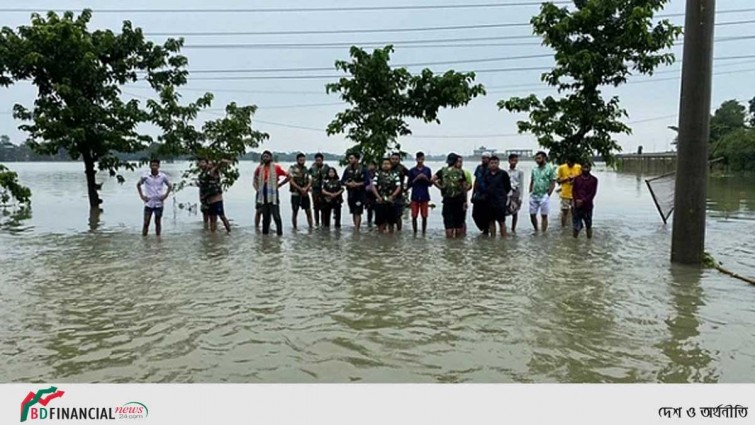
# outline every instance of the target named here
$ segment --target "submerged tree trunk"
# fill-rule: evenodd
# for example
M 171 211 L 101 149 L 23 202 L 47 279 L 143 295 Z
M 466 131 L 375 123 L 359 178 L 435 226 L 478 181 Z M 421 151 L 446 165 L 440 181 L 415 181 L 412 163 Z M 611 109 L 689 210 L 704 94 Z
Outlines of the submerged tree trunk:
M 90 155 L 83 155 L 85 166 L 85 170 L 90 208 L 98 210 L 102 201 L 99 197 L 98 192 L 99 188 L 96 182 L 95 177 L 97 172 L 95 168 L 95 161 Z

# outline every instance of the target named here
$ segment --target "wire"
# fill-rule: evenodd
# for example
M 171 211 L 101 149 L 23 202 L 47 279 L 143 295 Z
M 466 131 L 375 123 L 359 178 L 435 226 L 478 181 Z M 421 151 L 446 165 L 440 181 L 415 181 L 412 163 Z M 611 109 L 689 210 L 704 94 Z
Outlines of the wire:
M 241 81 L 246 80 L 262 80 L 285 79 L 336 79 L 343 78 L 345 75 L 281 75 L 279 76 L 226 76 L 190 78 L 193 81 L 232 81 L 237 80 Z M 488 73 L 525 72 L 523 71 L 548 71 L 554 69 L 551 67 L 513 67 L 511 68 L 478 69 L 466 72 L 473 72 L 477 74 Z M 660 71 L 656 73 L 664 73 L 669 71 Z M 659 81 L 659 79 L 649 80 L 650 81 Z M 742 56 L 738 58 L 744 58 L 747 56 Z M 750 70 L 742 70 L 744 72 Z
M 347 76 L 345 75 L 290 75 L 268 76 L 258 76 L 217 76 L 193 78 L 189 76 L 189 81 L 233 81 L 237 80 L 241 81 L 246 80 L 272 80 L 279 79 L 283 80 L 302 79 L 329 80 L 336 80 Z M 511 68 L 482 69 L 468 72 L 483 73 L 515 72 L 534 71 L 547 71 L 552 69 L 552 67 L 514 67 Z
M 358 45 L 363 49 L 380 48 L 386 47 L 386 43 L 372 42 L 366 42 L 364 43 L 259 43 L 247 44 L 243 43 L 235 44 L 190 44 L 184 45 L 182 49 L 241 49 L 264 50 L 270 49 L 281 50 L 341 50 L 350 48 L 351 46 Z M 501 47 L 505 46 L 509 47 L 526 46 L 541 46 L 542 42 L 534 42 L 512 43 L 505 42 L 495 43 L 481 43 L 437 44 L 415 44 L 393 43 L 387 43 L 403 49 L 421 48 L 425 49 L 430 48 L 438 48 L 459 47 L 463 48 L 474 47 Z M 509 37 L 500 37 L 507 39 Z
M 464 59 L 458 60 L 416 63 L 396 64 L 392 66 L 399 67 L 425 66 L 438 65 L 458 64 L 473 63 L 480 63 L 527 59 L 544 58 L 548 58 L 553 57 L 553 54 L 548 53 L 546 54 L 485 58 Z M 334 71 L 334 66 L 328 67 L 314 67 L 292 68 L 274 68 L 252 69 L 229 69 L 207 70 L 190 70 L 190 74 L 223 73 L 248 73 L 271 72 L 293 72 Z
M 475 29 L 502 28 L 509 27 L 531 27 L 530 22 L 524 23 L 508 23 L 467 25 L 451 26 L 429 27 L 403 28 L 365 29 L 320 30 L 271 31 L 242 31 L 220 32 L 207 31 L 176 33 L 177 32 L 148 32 L 144 35 L 153 36 L 166 36 L 170 37 L 181 36 L 235 36 L 258 35 L 302 35 L 325 34 L 345 34 L 368 33 L 412 32 L 437 31 L 445 31 Z
M 176 37 L 232 36 L 284 35 L 304 35 L 327 34 L 346 34 L 379 33 L 410 32 L 445 31 L 476 29 L 502 28 L 515 27 L 531 27 L 531 23 L 527 22 L 521 23 L 506 23 L 451 26 L 402 28 L 362 29 L 320 30 L 269 31 L 230 31 L 226 32 L 212 31 L 182 32 L 148 32 L 144 35 L 153 36 Z M 716 22 L 715 26 L 727 26 L 749 24 L 755 23 L 755 20 L 744 20 L 742 21 Z M 531 35 L 515 35 L 507 38 L 516 38 L 527 39 L 540 38 L 539 36 Z
M 512 38 L 508 36 L 490 36 L 488 37 L 452 38 L 438 39 L 410 40 L 375 41 L 359 42 L 360 41 L 350 42 L 337 42 L 315 43 L 247 43 L 225 44 L 191 45 L 186 45 L 182 48 L 215 48 L 219 47 L 242 48 L 246 48 L 246 46 L 273 46 L 277 47 L 294 46 L 322 46 L 333 47 L 337 46 L 344 47 L 348 47 L 361 44 L 380 45 L 384 46 L 389 45 L 406 45 L 411 44 L 434 43 L 463 42 L 489 41 L 492 40 L 506 40 Z
M 543 42 L 501 43 L 493 43 L 485 44 L 475 43 L 479 41 L 506 40 L 513 38 L 506 36 L 498 36 L 494 37 L 482 37 L 435 39 L 420 40 L 351 42 L 303 43 L 245 43 L 223 44 L 189 44 L 182 47 L 186 49 L 347 49 L 356 45 L 367 49 L 377 47 L 381 48 L 387 45 L 392 45 L 396 47 L 406 48 L 461 47 L 506 46 L 541 46 Z M 717 42 L 724 42 L 753 39 L 755 35 L 747 35 L 745 36 L 719 37 L 713 41 Z M 678 46 L 684 45 L 683 40 L 675 45 Z
M 211 13 L 301 13 L 336 12 L 383 11 L 431 10 L 466 9 L 504 8 L 509 7 L 541 6 L 544 1 L 523 1 L 521 2 L 454 4 L 424 5 L 380 6 L 325 7 L 313 8 L 249 8 L 231 9 L 227 8 L 183 9 L 93 9 L 93 13 L 153 13 L 157 14 L 194 13 L 206 14 Z M 11 13 L 27 13 L 44 12 L 44 10 L 29 8 L 0 8 L 0 12 Z M 754 12 L 754 8 L 716 11 L 716 14 L 739 13 Z M 684 13 L 659 14 L 657 18 L 663 18 L 684 16 Z M 550 2 L 559 5 L 571 5 L 573 2 L 560 0 Z M 80 13 L 83 9 L 52 9 L 56 10 L 67 10 Z
M 521 137 L 532 136 L 528 134 L 512 133 L 505 134 L 495 134 L 473 135 L 415 135 L 413 134 L 406 137 L 417 139 L 481 139 L 494 138 L 517 137 Z M 326 130 L 319 128 L 287 124 L 283 123 L 258 120 L 255 119 L 254 122 L 264 124 L 281 127 L 299 129 L 322 133 Z M 633 125 L 647 122 L 663 120 L 677 117 L 678 114 L 666 116 L 658 117 L 626 122 L 626 124 Z
M 543 1 L 527 1 L 523 2 L 489 3 L 422 5 L 380 6 L 321 7 L 317 8 L 252 8 L 230 9 L 109 9 L 94 9 L 93 13 L 200 13 L 204 14 L 209 13 L 287 13 L 340 12 L 373 11 L 431 10 L 496 8 L 530 6 L 540 6 Z M 39 12 L 39 9 L 23 8 L 2 8 L 0 12 L 11 12 L 22 13 Z M 555 1 L 551 3 L 562 5 L 572 4 L 570 1 Z

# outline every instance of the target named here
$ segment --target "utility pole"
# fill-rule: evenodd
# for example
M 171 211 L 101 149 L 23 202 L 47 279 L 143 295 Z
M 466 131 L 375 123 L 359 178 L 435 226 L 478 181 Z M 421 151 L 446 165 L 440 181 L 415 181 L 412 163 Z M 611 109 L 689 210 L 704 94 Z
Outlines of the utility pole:
M 684 41 L 677 162 L 671 257 L 671 262 L 687 264 L 702 264 L 704 252 L 708 167 L 709 122 L 710 116 L 715 0 L 687 0 L 684 34 Z

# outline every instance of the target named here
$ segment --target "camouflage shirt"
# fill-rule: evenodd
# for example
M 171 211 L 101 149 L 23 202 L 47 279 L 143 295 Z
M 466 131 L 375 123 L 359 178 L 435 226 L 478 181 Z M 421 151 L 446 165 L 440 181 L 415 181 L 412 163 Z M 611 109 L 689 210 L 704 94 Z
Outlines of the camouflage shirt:
M 464 185 L 466 181 L 465 173 L 462 169 L 454 167 L 445 167 L 436 174 L 438 176 L 439 182 L 442 188 L 441 191 L 444 198 L 454 198 L 462 196 L 465 194 Z
M 401 178 L 399 173 L 395 171 L 390 171 L 386 172 L 381 170 L 375 173 L 375 177 L 373 178 L 373 182 L 380 196 L 383 200 L 387 200 L 400 186 L 401 182 Z
M 289 172 L 290 179 L 300 187 L 305 188 L 309 183 L 311 178 L 306 167 L 296 164 L 290 167 Z M 300 192 L 291 185 L 290 190 L 293 195 L 296 196 L 300 195 Z
M 312 165 L 308 171 L 311 177 L 312 181 L 312 186 L 313 190 L 319 190 L 322 188 L 323 182 L 327 177 L 327 175 L 329 168 L 328 164 L 323 164 L 320 168 L 316 165 Z

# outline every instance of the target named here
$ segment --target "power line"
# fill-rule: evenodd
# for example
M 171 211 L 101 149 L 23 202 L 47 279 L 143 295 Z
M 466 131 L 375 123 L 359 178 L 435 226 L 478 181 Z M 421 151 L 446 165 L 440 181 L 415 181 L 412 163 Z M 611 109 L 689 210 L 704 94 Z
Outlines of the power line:
M 347 75 L 290 75 L 268 76 L 256 76 L 217 76 L 193 78 L 189 76 L 189 81 L 232 81 L 237 80 L 241 81 L 248 80 L 273 80 L 278 79 L 287 80 L 298 79 L 333 80 L 345 77 Z M 516 72 L 533 71 L 547 71 L 552 69 L 552 67 L 513 67 L 511 68 L 481 69 L 469 72 L 482 73 Z
M 539 58 L 550 58 L 554 54 L 543 54 L 516 56 L 485 58 L 462 59 L 458 60 L 429 62 L 399 64 L 392 65 L 398 67 L 428 66 L 435 65 L 444 65 L 457 64 L 476 63 L 497 62 L 502 61 L 532 59 Z M 313 67 L 291 68 L 274 68 L 252 69 L 229 69 L 207 70 L 190 70 L 190 74 L 223 73 L 248 73 L 271 72 L 296 72 L 331 71 L 335 68 L 331 66 L 329 67 Z
M 402 42 L 385 43 L 375 42 L 345 43 L 247 43 L 225 44 L 192 44 L 184 45 L 182 49 L 224 49 L 265 50 L 269 49 L 282 50 L 341 50 L 350 48 L 351 46 L 358 45 L 362 48 L 368 49 L 373 48 L 382 48 L 388 44 L 404 49 L 419 48 L 438 48 L 459 47 L 463 48 L 474 47 L 506 47 L 529 46 L 541 46 L 542 42 L 533 42 L 511 43 L 507 42 L 491 43 L 469 43 L 455 42 L 459 44 L 406 44 Z M 426 41 L 418 40 L 413 43 L 422 43 Z M 509 37 L 498 37 L 498 39 L 509 39 Z M 449 43 L 454 42 L 454 40 L 450 40 Z
M 508 36 L 490 36 L 486 37 L 451 38 L 435 39 L 413 40 L 372 41 L 360 42 L 332 42 L 310 43 L 242 43 L 224 44 L 192 45 L 186 45 L 182 48 L 215 48 L 219 47 L 236 48 L 245 48 L 248 46 L 273 46 L 277 47 L 296 46 L 305 46 L 348 47 L 361 44 L 380 45 L 406 45 L 411 44 L 434 43 L 463 42 L 489 41 L 494 40 L 506 40 L 512 38 Z
M 153 36 L 181 37 L 198 36 L 238 36 L 261 35 L 303 35 L 326 34 L 342 34 L 375 33 L 410 32 L 441 31 L 452 31 L 457 30 L 480 29 L 518 27 L 529 27 L 532 25 L 528 22 L 523 23 L 507 23 L 450 26 L 428 27 L 401 28 L 355 29 L 327 30 L 304 30 L 282 31 L 235 31 L 225 32 L 209 31 L 187 32 L 148 32 L 144 35 Z M 529 35 L 525 37 L 535 37 Z
M 529 6 L 540 6 L 542 1 L 526 1 L 522 2 L 492 3 L 452 4 L 422 5 L 382 6 L 365 6 L 302 8 L 243 8 L 235 9 L 217 8 L 195 9 L 93 9 L 94 13 L 177 13 L 200 13 L 204 14 L 211 13 L 304 13 L 329 12 L 388 11 L 425 10 L 472 9 L 497 8 Z M 41 11 L 39 9 L 25 8 L 2 8 L 0 12 L 32 13 Z M 556 1 L 552 3 L 561 5 L 572 4 L 568 1 Z M 75 10 L 80 12 L 82 9 Z
M 269 76 L 256 76 L 217 76 L 193 78 L 188 78 L 193 81 L 232 81 L 237 80 L 241 81 L 248 80 L 267 80 L 282 79 L 286 80 L 295 79 L 337 79 L 345 77 L 345 75 L 291 75 Z M 506 68 L 478 69 L 465 72 L 473 72 L 477 74 L 488 73 L 524 72 L 527 71 L 548 71 L 553 69 L 553 66 L 544 67 L 516 67 Z M 738 59 L 745 58 L 748 56 L 739 56 Z M 658 73 L 668 72 L 666 71 L 660 71 Z
M 420 5 L 381 6 L 320 7 L 301 8 L 240 8 L 236 9 L 224 8 L 182 9 L 92 9 L 94 13 L 152 13 L 156 14 L 197 13 L 205 14 L 214 13 L 301 13 L 334 12 L 386 11 L 431 10 L 470 9 L 502 8 L 511 7 L 541 6 L 543 1 L 520 1 L 522 2 L 454 4 Z M 13 13 L 42 13 L 49 10 L 81 12 L 84 9 L 59 9 L 11 8 L 0 8 L 0 12 Z M 755 9 L 740 9 L 716 11 L 716 14 L 743 13 L 755 11 Z M 657 18 L 663 18 L 684 16 L 684 13 L 674 13 L 670 14 L 659 14 Z M 573 2 L 560 0 L 551 2 L 558 5 L 571 5 Z
M 189 44 L 182 47 L 186 49 L 346 49 L 356 45 L 365 48 L 383 47 L 387 45 L 404 48 L 419 47 L 423 48 L 442 47 L 471 47 L 494 46 L 541 46 L 542 42 L 499 43 L 481 44 L 476 42 L 483 41 L 508 40 L 515 37 L 505 36 L 492 36 L 490 37 L 450 38 L 440 39 L 408 40 L 349 42 L 294 43 L 235 43 L 213 44 Z M 723 42 L 752 39 L 755 35 L 747 35 L 716 38 L 715 42 Z M 681 46 L 684 42 L 679 42 L 676 46 Z
M 494 138 L 517 137 L 532 136 L 528 134 L 514 133 L 509 133 L 505 134 L 466 135 L 415 135 L 413 134 L 406 137 L 418 139 L 481 139 Z M 255 119 L 254 122 L 264 124 L 286 128 L 301 129 L 321 133 L 325 133 L 324 129 L 312 127 L 288 124 L 283 123 L 259 120 Z M 641 123 L 668 119 L 676 117 L 678 115 L 670 115 L 668 116 L 657 117 L 627 122 L 626 124 L 632 125 Z M 216 116 L 220 114 L 212 114 Z
M 321 30 L 265 31 L 229 31 L 225 32 L 219 31 L 175 32 L 148 32 L 144 35 L 152 36 L 179 37 L 235 36 L 283 35 L 305 35 L 328 34 L 357 34 L 380 33 L 417 32 L 446 31 L 478 29 L 505 28 L 518 27 L 531 27 L 531 23 L 527 22 L 517 23 L 479 24 L 471 25 L 425 27 L 395 28 L 359 29 Z M 728 26 L 750 24 L 755 23 L 755 20 L 744 20 L 740 21 L 719 22 L 714 25 L 718 26 Z M 507 38 L 516 38 L 527 39 L 540 38 L 539 36 L 531 35 L 514 35 Z

